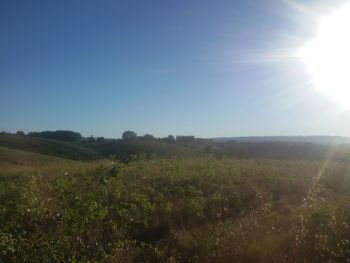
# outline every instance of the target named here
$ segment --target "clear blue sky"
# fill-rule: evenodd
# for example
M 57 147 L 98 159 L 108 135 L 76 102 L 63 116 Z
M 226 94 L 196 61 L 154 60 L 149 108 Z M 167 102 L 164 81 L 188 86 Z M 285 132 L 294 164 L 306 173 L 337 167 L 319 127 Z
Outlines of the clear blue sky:
M 149 133 L 159 136 L 189 134 L 200 137 L 276 135 L 302 135 L 321 134 L 350 136 L 350 114 L 339 108 L 335 103 L 312 88 L 309 83 L 309 77 L 302 63 L 289 55 L 315 35 L 316 19 L 303 11 L 303 7 L 320 12 L 325 12 L 339 1 L 236 0 L 186 0 L 64 1 L 31 1 L 1 0 L 0 5 L 0 130 L 13 131 L 34 131 L 64 129 L 79 131 L 86 136 L 90 134 L 109 137 L 120 137 L 123 130 L 133 130 L 140 134 Z

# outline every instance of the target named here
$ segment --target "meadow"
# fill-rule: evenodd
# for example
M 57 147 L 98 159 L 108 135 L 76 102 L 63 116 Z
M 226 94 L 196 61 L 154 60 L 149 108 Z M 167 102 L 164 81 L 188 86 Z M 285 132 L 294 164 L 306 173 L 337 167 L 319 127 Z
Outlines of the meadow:
M 103 158 L 81 161 L 4 147 L 0 147 L 0 262 L 350 262 L 350 175 L 348 162 L 329 160 L 284 160 L 280 159 L 219 157 L 212 154 L 193 156 L 160 156 L 146 155 L 127 162 Z
M 123 1 L 49 0 L 22 1 L 0 0 L 0 263 L 256 263 L 350 263 L 350 0 L 230 0 Z

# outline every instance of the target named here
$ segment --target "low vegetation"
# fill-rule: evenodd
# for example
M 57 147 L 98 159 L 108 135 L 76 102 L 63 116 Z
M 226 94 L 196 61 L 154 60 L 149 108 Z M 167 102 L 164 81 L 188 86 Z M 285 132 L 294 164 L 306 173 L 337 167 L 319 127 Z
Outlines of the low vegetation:
M 32 172 L 15 176 L 0 176 L 0 199 L 2 203 L 0 211 L 0 262 L 347 262 L 350 257 L 350 174 L 346 163 L 310 161 L 293 161 L 258 159 L 250 160 L 218 159 L 207 157 L 175 158 L 130 161 L 128 164 L 110 162 L 94 170 L 70 171 L 71 167 L 62 165 L 55 175 L 48 176 L 45 172 Z
M 93 143 L 85 144 L 85 146 L 93 150 L 98 153 L 102 156 L 106 158 L 111 158 L 116 159 L 123 162 L 127 162 L 134 159 L 144 158 L 167 157 L 165 158 L 174 157 L 186 156 L 188 157 L 202 154 L 200 152 L 196 152 L 193 148 L 156 141 L 150 141 L 122 140 L 116 140 L 114 141 L 98 143 Z

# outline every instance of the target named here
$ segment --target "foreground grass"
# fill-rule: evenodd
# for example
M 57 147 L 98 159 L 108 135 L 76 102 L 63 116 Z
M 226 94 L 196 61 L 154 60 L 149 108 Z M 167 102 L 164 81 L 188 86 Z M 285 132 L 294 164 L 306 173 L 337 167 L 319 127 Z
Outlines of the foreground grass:
M 39 172 L 15 177 L 1 176 L 0 181 L 0 197 L 2 202 L 0 212 L 0 259 L 5 262 L 221 262 L 347 262 L 350 257 L 350 182 L 347 164 L 297 161 L 257 160 L 219 160 L 207 158 L 136 161 L 128 164 L 105 165 L 93 171 L 71 173 L 48 177 Z

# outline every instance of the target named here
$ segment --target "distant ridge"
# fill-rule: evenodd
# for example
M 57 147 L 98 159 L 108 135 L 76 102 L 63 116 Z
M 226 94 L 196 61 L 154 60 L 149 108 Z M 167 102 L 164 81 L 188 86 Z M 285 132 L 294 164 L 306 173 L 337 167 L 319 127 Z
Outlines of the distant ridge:
M 318 136 L 264 136 L 242 137 L 225 137 L 213 138 L 214 141 L 219 142 L 223 142 L 234 141 L 238 143 L 243 143 L 274 142 L 278 142 L 301 143 L 308 143 L 327 144 L 325 145 L 332 144 L 350 144 L 350 137 L 334 136 L 325 136 L 322 135 Z

